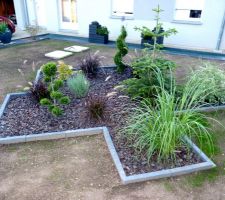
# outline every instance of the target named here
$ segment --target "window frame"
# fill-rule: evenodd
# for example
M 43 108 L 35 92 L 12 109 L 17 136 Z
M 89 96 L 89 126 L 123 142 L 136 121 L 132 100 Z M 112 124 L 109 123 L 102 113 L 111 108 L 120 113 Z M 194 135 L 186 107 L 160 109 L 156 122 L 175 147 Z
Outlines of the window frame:
M 204 4 L 201 11 L 201 17 L 199 18 L 191 18 L 190 15 L 191 10 L 196 10 L 194 9 L 188 9 L 190 8 L 184 9 L 178 9 L 177 6 L 177 0 L 175 2 L 174 8 L 173 19 L 173 21 L 171 22 L 185 24 L 185 23 L 188 24 L 194 24 L 198 25 L 202 24 L 202 21 L 204 12 L 205 4 L 205 0 L 204 0 Z M 178 10 L 187 10 L 189 11 L 188 18 L 184 19 L 180 19 L 176 18 L 176 15 Z M 195 9 L 198 10 L 200 9 Z
M 110 12 L 111 12 L 110 16 L 111 14 L 110 18 L 115 19 L 120 19 L 129 20 L 133 20 L 134 18 L 134 6 L 135 0 L 133 0 L 133 13 L 131 14 L 127 14 L 126 16 L 125 12 L 123 16 L 123 14 L 119 15 L 115 14 L 113 10 L 113 5 L 114 1 L 113 3 L 114 0 L 111 0 L 111 5 Z

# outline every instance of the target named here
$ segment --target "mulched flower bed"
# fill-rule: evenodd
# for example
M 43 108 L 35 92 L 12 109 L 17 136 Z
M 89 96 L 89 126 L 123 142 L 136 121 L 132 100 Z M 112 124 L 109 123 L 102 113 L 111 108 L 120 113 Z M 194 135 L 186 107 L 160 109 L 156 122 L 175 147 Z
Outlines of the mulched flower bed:
M 127 79 L 131 74 L 129 69 L 123 74 L 119 74 L 111 69 L 101 69 L 96 78 L 90 80 L 91 86 L 89 94 L 107 97 L 107 104 L 104 121 L 94 121 L 90 119 L 86 106 L 86 99 L 75 99 L 66 87 L 63 89 L 65 93 L 71 97 L 71 103 L 63 108 L 65 112 L 63 116 L 57 118 L 52 116 L 45 107 L 40 106 L 31 95 L 16 98 L 10 101 L 3 116 L 0 120 L 0 137 L 24 135 L 25 134 L 34 134 L 67 130 L 102 126 L 106 126 L 108 127 L 117 151 L 125 171 L 127 175 L 144 173 L 188 165 L 201 162 L 200 158 L 197 157 L 196 154 L 192 153 L 187 154 L 187 149 L 183 148 L 177 151 L 176 160 L 175 162 L 169 159 L 166 163 L 159 163 L 156 156 L 151 159 L 149 164 L 145 156 L 137 153 L 131 145 L 127 142 L 125 138 L 118 134 L 120 128 L 123 127 L 126 122 L 126 118 L 129 113 L 129 108 L 133 107 L 135 103 L 122 93 L 116 87 L 121 81 Z

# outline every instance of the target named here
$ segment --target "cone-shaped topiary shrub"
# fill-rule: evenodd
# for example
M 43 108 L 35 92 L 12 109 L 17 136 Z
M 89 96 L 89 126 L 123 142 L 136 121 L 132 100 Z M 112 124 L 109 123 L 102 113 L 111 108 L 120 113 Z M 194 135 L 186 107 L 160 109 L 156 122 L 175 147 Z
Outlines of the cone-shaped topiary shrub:
M 47 106 L 50 112 L 55 116 L 59 116 L 63 114 L 63 110 L 60 108 L 60 104 L 63 105 L 69 104 L 70 102 L 70 100 L 68 96 L 64 96 L 64 94 L 58 90 L 64 85 L 64 84 L 63 80 L 57 78 L 57 67 L 56 63 L 52 62 L 49 62 L 42 67 L 42 71 L 44 76 L 44 79 L 48 86 L 48 90 L 50 94 L 50 97 L 41 99 L 40 103 L 44 106 Z
M 117 71 L 121 73 L 124 72 L 125 68 L 126 68 L 126 64 L 124 64 L 123 59 L 123 58 L 128 52 L 128 47 L 126 43 L 125 44 L 125 40 L 127 36 L 127 32 L 124 26 L 122 26 L 121 31 L 121 33 L 117 39 L 116 43 L 118 51 L 117 49 L 117 51 L 115 56 L 114 57 L 114 62 L 117 66 Z

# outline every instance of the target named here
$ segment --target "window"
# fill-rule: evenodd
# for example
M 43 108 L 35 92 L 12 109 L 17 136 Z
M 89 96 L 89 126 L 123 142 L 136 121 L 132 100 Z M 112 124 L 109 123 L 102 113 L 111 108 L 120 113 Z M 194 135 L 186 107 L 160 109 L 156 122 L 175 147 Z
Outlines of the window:
M 204 7 L 204 0 L 176 0 L 175 21 L 176 20 L 193 21 L 201 21 L 202 13 L 202 11 Z
M 134 4 L 134 0 L 112 0 L 112 15 L 115 16 L 123 17 L 124 15 L 124 17 L 129 16 L 127 17 L 131 16 L 131 17 L 133 16 Z

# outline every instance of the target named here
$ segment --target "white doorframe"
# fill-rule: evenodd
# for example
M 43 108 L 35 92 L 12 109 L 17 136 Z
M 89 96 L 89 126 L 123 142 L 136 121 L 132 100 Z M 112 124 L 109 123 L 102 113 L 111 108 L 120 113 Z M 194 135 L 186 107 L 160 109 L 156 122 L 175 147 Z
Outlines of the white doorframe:
M 59 16 L 59 21 L 60 29 L 67 30 L 76 30 L 78 29 L 77 14 L 77 0 L 58 0 Z M 64 9 L 63 7 L 64 4 Z

